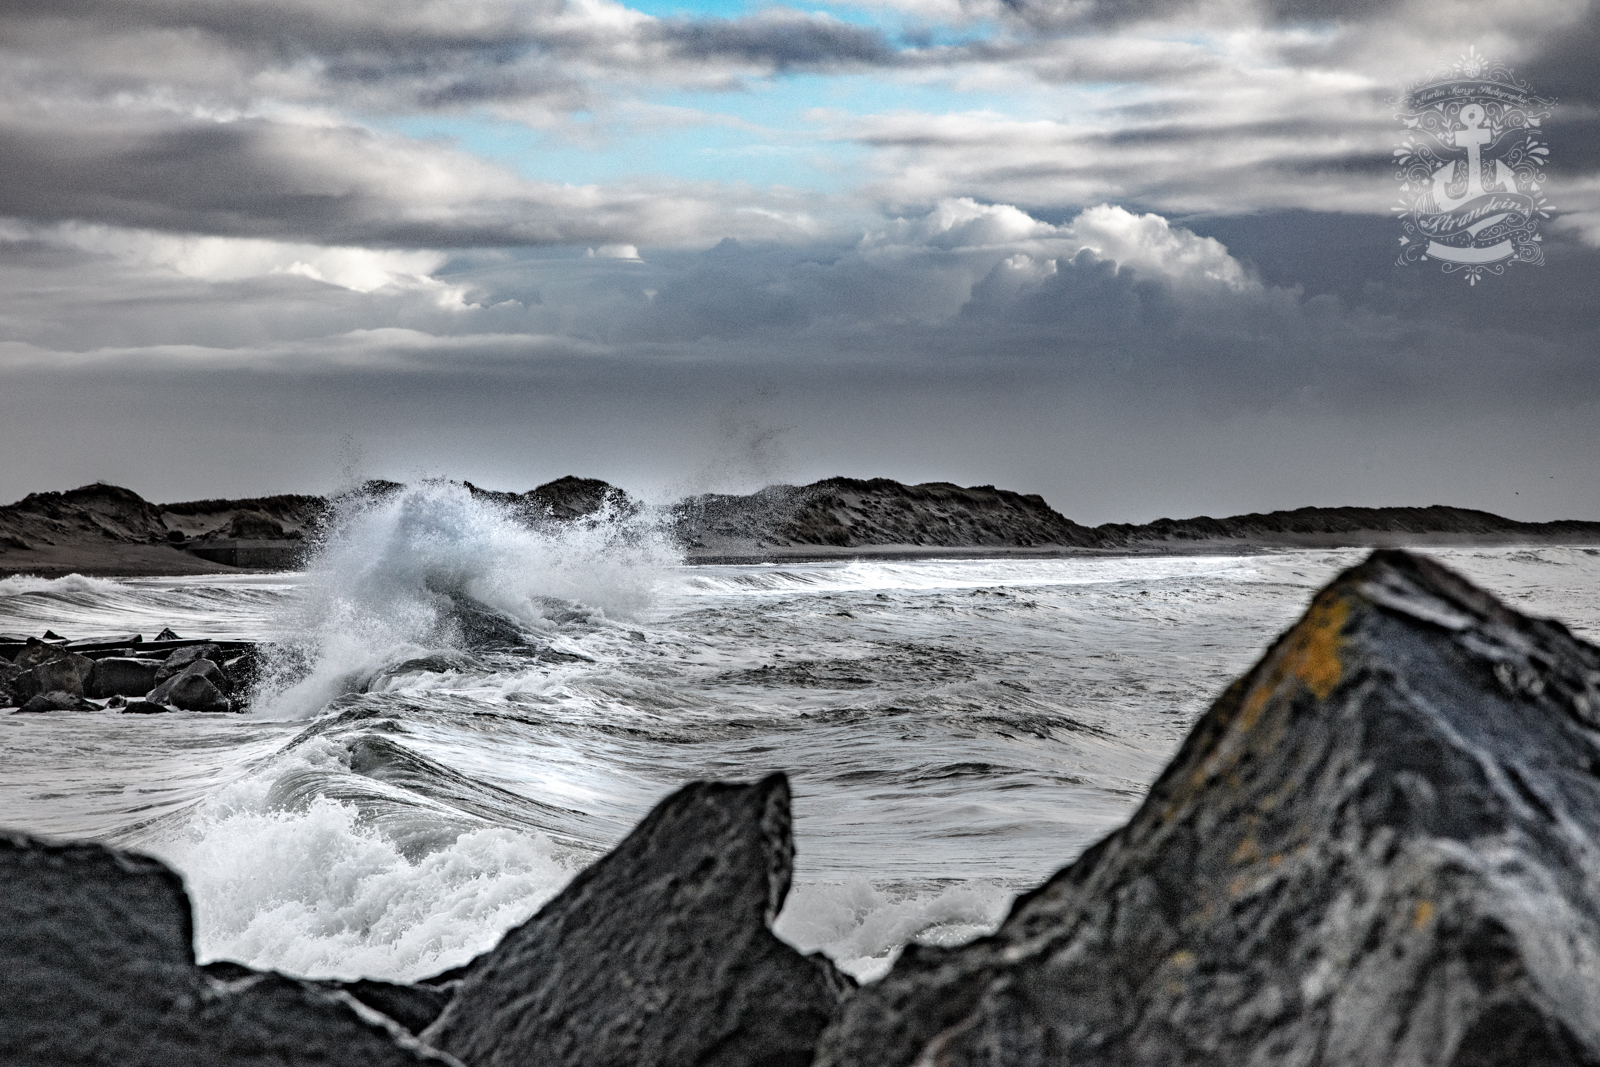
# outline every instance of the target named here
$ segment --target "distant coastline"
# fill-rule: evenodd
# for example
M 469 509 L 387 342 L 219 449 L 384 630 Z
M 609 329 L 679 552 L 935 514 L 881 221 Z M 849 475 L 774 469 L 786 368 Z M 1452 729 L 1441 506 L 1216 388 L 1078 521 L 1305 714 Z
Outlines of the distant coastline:
M 1541 544 L 1600 545 L 1600 522 L 1573 520 L 1529 524 L 1477 510 L 1451 507 L 1318 507 L 1216 518 L 1160 519 L 1150 523 L 1083 526 L 1053 510 L 1041 497 L 987 486 L 962 487 L 949 483 L 904 484 L 887 479 L 832 478 L 803 486 L 774 485 L 749 495 L 704 494 L 659 509 L 659 521 L 673 532 L 691 563 L 741 563 L 870 558 L 1006 558 L 1247 553 L 1289 548 L 1358 548 Z M 127 488 L 97 484 L 63 492 L 35 493 L 0 509 L 0 575 L 138 576 L 241 573 L 292 569 L 300 564 L 342 498 L 300 495 L 153 504 Z M 564 477 L 521 494 L 461 485 L 533 526 L 637 514 L 644 507 L 622 490 L 596 479 Z M 351 494 L 378 498 L 404 489 L 398 482 L 369 482 Z

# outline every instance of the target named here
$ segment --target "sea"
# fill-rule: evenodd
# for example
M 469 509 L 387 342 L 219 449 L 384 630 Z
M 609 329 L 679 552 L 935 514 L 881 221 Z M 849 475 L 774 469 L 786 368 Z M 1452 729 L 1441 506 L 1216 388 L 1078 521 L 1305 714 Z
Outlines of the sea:
M 469 961 L 534 912 L 672 791 L 695 779 L 748 780 L 780 770 L 791 780 L 796 850 L 795 884 L 774 929 L 799 950 L 824 952 L 862 982 L 882 976 L 906 943 L 960 944 L 995 928 L 1016 895 L 1041 882 L 1128 818 L 1199 715 L 1305 608 L 1312 594 L 1365 551 L 1289 550 L 1223 555 L 866 559 L 726 565 L 690 564 L 647 509 L 534 530 L 456 485 L 430 484 L 347 505 L 302 572 L 163 578 L 0 579 L 0 631 L 85 637 L 126 632 L 252 640 L 270 646 L 247 713 L 132 716 L 108 712 L 0 716 L 0 826 L 57 837 L 93 839 L 156 855 L 182 873 L 194 907 L 198 956 L 313 977 L 417 979 Z M 1557 618 L 1586 639 L 1600 639 L 1600 549 L 1546 545 L 1425 550 L 1524 612 Z

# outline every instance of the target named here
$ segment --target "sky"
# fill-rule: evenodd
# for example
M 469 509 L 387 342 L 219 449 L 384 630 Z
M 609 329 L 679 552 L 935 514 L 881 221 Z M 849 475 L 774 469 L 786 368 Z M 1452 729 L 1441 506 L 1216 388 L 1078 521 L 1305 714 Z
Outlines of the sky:
M 106 480 L 158 501 L 334 490 L 357 479 L 447 477 L 518 491 L 566 474 L 604 478 L 651 500 L 842 475 L 983 484 L 1036 493 L 1079 522 L 1131 521 L 1304 506 L 1454 504 L 1525 519 L 1600 518 L 1600 4 L 1592 0 L 799 0 L 0 0 L 0 500 Z M 1470 278 L 1430 262 L 1399 264 L 1403 92 L 1414 82 L 1473 55 L 1496 60 L 1557 104 L 1544 122 L 1542 261 Z

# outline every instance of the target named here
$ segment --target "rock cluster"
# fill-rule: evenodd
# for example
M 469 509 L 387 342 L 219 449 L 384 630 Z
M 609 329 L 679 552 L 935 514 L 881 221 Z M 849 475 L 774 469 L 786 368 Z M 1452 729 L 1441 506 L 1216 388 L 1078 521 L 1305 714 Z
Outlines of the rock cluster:
M 1593 1067 L 1600 1064 L 1600 652 L 1553 622 L 1522 617 L 1433 562 L 1385 551 L 1331 583 L 1292 629 L 1204 715 L 1131 821 L 1017 903 L 996 934 L 956 949 L 911 946 L 883 980 L 857 990 L 819 957 L 803 957 L 770 933 L 793 869 L 787 784 L 780 775 L 752 784 L 694 783 L 665 800 L 615 849 L 483 957 L 418 984 L 307 982 L 228 963 L 193 966 L 187 905 L 176 875 L 153 861 L 100 847 L 0 837 L 0 1063 L 428 1063 L 621 1067 L 966 1067 L 1236 1065 L 1318 1067 Z
M 246 642 L 214 642 L 181 639 L 167 630 L 154 641 L 146 642 L 137 634 L 69 641 L 48 633 L 44 638 L 0 634 L 0 707 L 16 706 L 19 712 L 32 713 L 67 710 L 92 711 L 121 707 L 125 712 L 148 713 L 173 709 L 215 712 L 238 711 L 257 671 L 256 646 Z M 139 698 L 130 705 L 126 697 Z
M 261 972 L 231 961 L 195 966 L 189 907 L 177 875 L 156 861 L 91 844 L 58 844 L 12 833 L 0 839 L 0 1062 L 10 1065 L 325 1064 L 500 1064 L 802 1067 L 849 985 L 823 957 L 803 957 L 769 930 L 789 888 L 793 856 L 787 784 L 781 774 L 750 785 L 695 783 L 664 801 L 629 837 L 493 950 L 462 968 L 413 985 L 374 981 L 314 982 Z

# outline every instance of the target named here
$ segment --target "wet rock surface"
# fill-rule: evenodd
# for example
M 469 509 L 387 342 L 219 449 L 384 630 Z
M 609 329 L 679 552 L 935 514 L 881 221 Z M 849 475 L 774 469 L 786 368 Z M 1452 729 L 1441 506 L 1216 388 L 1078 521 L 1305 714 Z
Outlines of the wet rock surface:
M 910 947 L 887 978 L 852 997 L 820 1041 L 817 1067 L 932 1065 L 1433 1065 L 1596 1064 L 1600 1056 L 1600 650 L 1574 638 L 1558 623 L 1521 617 L 1443 567 L 1404 552 L 1379 552 L 1319 593 L 1305 617 L 1207 711 L 1130 823 L 1017 903 L 997 934 L 956 950 Z
M 43 638 L 12 634 L 0 635 L 0 708 L 13 707 L 34 712 L 61 710 L 97 710 L 124 706 L 127 698 L 144 698 L 134 703 L 164 705 L 159 710 L 241 711 L 259 672 L 258 649 L 250 642 L 183 639 L 165 629 L 154 642 L 145 642 L 140 634 L 126 634 L 69 641 L 48 631 Z M 52 694 L 67 694 L 74 702 L 59 700 Z M 86 703 L 84 697 L 109 703 Z
M 217 979 L 194 964 L 190 910 L 179 876 L 157 861 L 93 844 L 55 843 L 15 833 L 0 832 L 0 995 L 0 1060 L 8 1067 L 226 1065 L 447 1065 L 455 1062 L 423 1046 L 391 1020 L 368 1009 L 347 994 L 279 975 L 252 973 Z
M 94 661 L 86 685 L 86 695 L 96 698 L 109 698 L 115 696 L 143 696 L 157 685 L 156 677 L 161 665 L 159 661 L 130 657 L 108 657 Z
M 788 891 L 793 857 L 786 779 L 776 775 L 753 785 L 694 783 L 662 802 L 614 851 L 581 873 L 568 888 L 466 970 L 449 1008 L 422 1036 L 473 1067 L 531 1064 L 597 1067 L 713 1067 L 802 1067 L 810 1062 L 815 1041 L 847 984 L 822 957 L 804 957 L 771 934 L 770 926 Z

